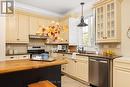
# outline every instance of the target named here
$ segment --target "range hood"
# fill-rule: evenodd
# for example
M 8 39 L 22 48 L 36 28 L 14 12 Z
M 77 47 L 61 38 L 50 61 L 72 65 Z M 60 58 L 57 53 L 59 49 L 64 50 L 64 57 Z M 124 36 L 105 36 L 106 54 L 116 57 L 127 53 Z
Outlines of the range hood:
M 46 36 L 34 35 L 29 35 L 29 39 L 44 39 L 45 40 L 49 38 Z

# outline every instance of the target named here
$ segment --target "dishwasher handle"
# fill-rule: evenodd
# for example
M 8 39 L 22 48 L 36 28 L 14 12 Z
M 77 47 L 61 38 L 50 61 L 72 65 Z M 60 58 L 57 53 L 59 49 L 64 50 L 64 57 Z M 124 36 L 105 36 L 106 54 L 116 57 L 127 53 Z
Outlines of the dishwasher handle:
M 101 60 L 98 62 L 102 63 L 106 63 L 107 64 L 109 62 Z
M 103 63 L 108 63 L 108 61 L 107 60 L 95 59 L 90 59 L 90 61 Z
M 92 59 L 89 60 L 95 62 L 98 60 Z

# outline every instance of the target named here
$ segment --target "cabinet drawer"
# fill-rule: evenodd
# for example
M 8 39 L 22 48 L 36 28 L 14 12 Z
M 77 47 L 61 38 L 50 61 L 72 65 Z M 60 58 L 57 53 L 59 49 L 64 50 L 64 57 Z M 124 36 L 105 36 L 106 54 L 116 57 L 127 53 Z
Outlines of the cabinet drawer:
M 6 56 L 6 60 L 18 60 L 18 56 Z
M 79 60 L 84 61 L 88 61 L 88 57 L 86 56 L 76 56 L 76 59 Z
M 30 55 L 19 55 L 19 57 L 18 55 L 19 59 L 30 59 Z
M 127 69 L 129 69 L 130 71 L 130 62 L 123 62 L 123 60 L 118 61 L 120 60 L 116 61 L 114 61 L 114 67 L 122 68 Z

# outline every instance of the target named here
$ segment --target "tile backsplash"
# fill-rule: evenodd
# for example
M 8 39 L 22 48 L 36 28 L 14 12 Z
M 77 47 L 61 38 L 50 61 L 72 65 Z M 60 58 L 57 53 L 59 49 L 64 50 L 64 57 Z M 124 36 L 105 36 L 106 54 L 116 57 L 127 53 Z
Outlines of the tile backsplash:
M 27 44 L 6 44 L 6 54 L 19 54 L 27 53 Z M 13 51 L 13 53 L 12 52 L 10 53 L 9 51 Z
M 111 50 L 117 55 L 122 55 L 121 52 L 121 44 L 119 43 L 107 43 L 103 44 L 97 44 L 97 45 L 102 53 L 103 51 L 107 50 Z

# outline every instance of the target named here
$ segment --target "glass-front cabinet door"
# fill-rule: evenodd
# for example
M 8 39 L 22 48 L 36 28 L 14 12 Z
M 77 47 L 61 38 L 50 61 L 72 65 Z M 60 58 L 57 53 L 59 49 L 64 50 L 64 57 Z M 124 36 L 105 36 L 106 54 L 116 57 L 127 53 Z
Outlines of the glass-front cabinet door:
M 106 4 L 106 15 L 107 13 L 106 18 L 106 35 L 107 39 L 114 39 L 116 36 L 115 21 L 115 11 L 114 8 L 115 8 L 114 4 L 115 6 L 114 2 L 113 2 Z
M 103 0 L 99 1 L 95 6 L 96 12 L 96 41 L 97 43 L 112 42 L 120 42 L 121 36 L 120 31 L 121 33 L 121 1 L 119 0 Z
M 104 39 L 105 33 L 105 22 L 104 24 L 105 18 L 105 12 L 104 5 L 101 6 L 97 8 L 96 9 L 96 30 L 97 28 L 96 32 L 97 30 L 96 37 L 98 41 L 99 41 Z

